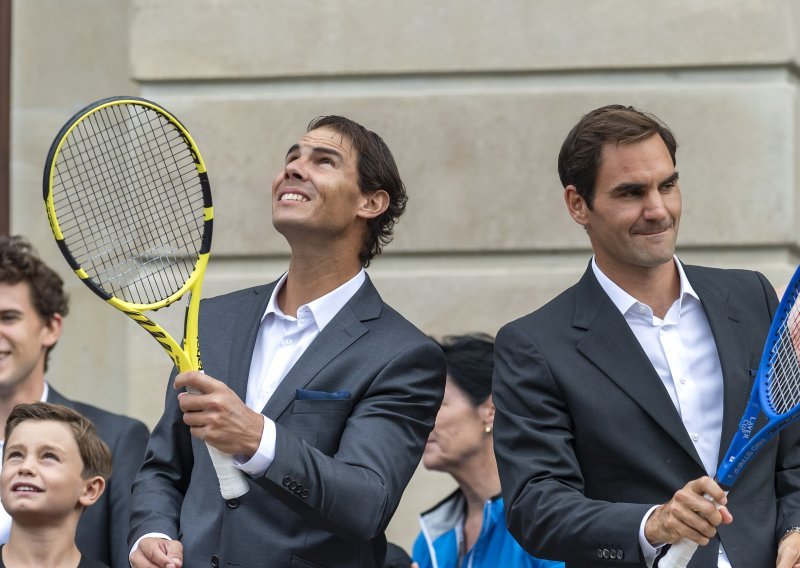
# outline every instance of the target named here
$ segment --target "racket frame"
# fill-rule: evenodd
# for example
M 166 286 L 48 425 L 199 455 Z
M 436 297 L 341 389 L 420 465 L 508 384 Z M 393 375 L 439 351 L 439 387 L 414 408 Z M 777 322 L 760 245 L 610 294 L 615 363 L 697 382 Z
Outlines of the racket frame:
M 201 368 L 198 340 L 198 320 L 202 281 L 208 263 L 213 229 L 213 209 L 210 187 L 205 163 L 191 135 L 178 119 L 163 107 L 145 99 L 134 97 L 110 97 L 88 105 L 73 116 L 59 131 L 47 156 L 43 185 L 46 210 L 52 231 L 61 252 L 72 269 L 86 286 L 105 301 L 129 317 L 149 333 L 163 348 L 179 371 L 197 370 Z M 54 202 L 53 183 L 57 161 L 66 140 L 77 125 L 90 116 L 106 108 L 120 105 L 135 105 L 148 108 L 165 117 L 181 134 L 190 151 L 197 170 L 202 192 L 204 226 L 200 250 L 192 272 L 182 286 L 168 297 L 157 302 L 143 304 L 125 301 L 110 294 L 95 284 L 73 256 L 66 244 L 59 224 Z M 154 311 L 174 303 L 190 291 L 191 295 L 187 309 L 184 328 L 183 349 L 165 329 L 145 315 L 144 311 Z

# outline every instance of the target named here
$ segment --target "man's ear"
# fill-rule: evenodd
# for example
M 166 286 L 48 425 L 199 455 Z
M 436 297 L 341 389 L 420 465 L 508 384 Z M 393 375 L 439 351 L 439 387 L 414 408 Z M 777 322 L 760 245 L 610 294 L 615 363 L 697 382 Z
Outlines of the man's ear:
M 567 185 L 564 190 L 564 199 L 571 217 L 579 224 L 585 227 L 588 223 L 588 211 L 589 209 L 585 200 L 578 192 L 574 185 Z
M 390 198 L 387 192 L 381 188 L 368 194 L 362 196 L 362 203 L 359 212 L 359 216 L 368 219 L 372 219 L 378 217 L 388 209 L 390 202 Z
M 84 480 L 84 488 L 79 499 L 79 504 L 85 508 L 94 504 L 104 492 L 106 483 L 102 476 L 95 476 Z
M 63 315 L 56 313 L 51 316 L 49 321 L 45 323 L 45 330 L 42 338 L 42 342 L 45 347 L 51 347 L 57 343 L 61 336 L 63 323 Z

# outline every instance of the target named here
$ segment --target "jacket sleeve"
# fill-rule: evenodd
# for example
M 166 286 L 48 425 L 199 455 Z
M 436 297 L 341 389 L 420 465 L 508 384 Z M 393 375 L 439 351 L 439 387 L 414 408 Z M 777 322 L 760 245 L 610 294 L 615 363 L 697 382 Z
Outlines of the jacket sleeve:
M 575 433 L 567 404 L 545 358 L 531 337 L 519 323 L 512 323 L 501 329 L 496 339 L 493 395 L 496 408 L 494 441 L 509 530 L 526 551 L 535 556 L 578 562 L 595 562 L 605 554 L 612 554 L 625 563 L 638 564 L 642 557 L 638 541 L 639 526 L 646 512 L 653 505 L 593 500 L 585 497 L 584 479 L 573 446 Z
M 404 489 L 416 469 L 442 399 L 446 369 L 443 353 L 434 343 L 426 340 L 416 342 L 397 354 L 381 368 L 349 412 L 335 451 L 328 455 L 295 430 L 288 428 L 279 420 L 276 424 L 276 448 L 274 460 L 263 476 L 255 481 L 295 511 L 335 534 L 361 541 L 373 539 L 385 529 L 394 513 Z M 325 420 L 325 416 L 308 414 L 304 421 Z

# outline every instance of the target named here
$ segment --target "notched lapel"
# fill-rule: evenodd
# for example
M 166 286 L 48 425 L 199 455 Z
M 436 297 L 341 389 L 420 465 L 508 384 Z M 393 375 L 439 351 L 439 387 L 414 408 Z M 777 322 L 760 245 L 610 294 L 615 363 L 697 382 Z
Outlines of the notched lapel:
M 685 267 L 686 273 L 699 297 L 714 337 L 720 362 L 724 385 L 723 420 L 718 461 L 723 458 L 730 442 L 738 428 L 741 415 L 749 398 L 753 380 L 749 373 L 747 355 L 749 351 L 742 339 L 743 335 L 741 328 L 743 318 L 740 310 L 729 302 L 729 293 L 725 290 L 692 271 L 691 267 Z
M 576 311 L 573 326 L 586 330 L 586 334 L 577 346 L 577 350 L 581 353 L 627 394 L 672 438 L 702 467 L 702 462 L 665 387 L 641 346 L 622 315 L 605 293 L 595 278 L 590 267 L 579 284 L 576 293 Z
M 289 371 L 261 412 L 274 421 L 288 408 L 295 398 L 296 390 L 304 388 L 312 381 L 323 368 L 369 330 L 362 322 L 379 317 L 382 306 L 382 301 L 367 275 L 366 281 L 354 296 L 336 315 L 308 347 L 303 354 Z
M 274 288 L 275 282 L 268 285 L 254 288 L 237 298 L 230 308 L 236 316 L 231 320 L 235 323 L 228 332 L 220 334 L 215 328 L 215 322 L 208 321 L 209 330 L 203 336 L 207 340 L 201 341 L 200 348 L 201 360 L 205 349 L 210 353 L 209 361 L 228 361 L 228 369 L 206 369 L 214 377 L 224 381 L 241 399 L 245 401 L 251 359 L 261 321 Z M 242 348 L 234 349 L 234 346 L 245 346 Z M 240 356 L 231 356 L 238 352 Z

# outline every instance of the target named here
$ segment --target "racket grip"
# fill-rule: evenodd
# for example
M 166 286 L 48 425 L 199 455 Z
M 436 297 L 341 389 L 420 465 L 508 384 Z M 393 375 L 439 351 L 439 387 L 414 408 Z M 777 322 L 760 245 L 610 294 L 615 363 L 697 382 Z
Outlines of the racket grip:
M 660 568 L 686 568 L 698 547 L 697 543 L 688 539 L 683 539 L 673 544 L 662 559 L 656 564 Z M 721 505 L 714 501 L 710 495 L 704 493 L 703 497 L 708 500 L 713 502 L 716 508 L 720 509 Z M 724 492 L 727 496 L 728 491 Z
M 249 485 L 243 472 L 235 467 L 232 456 L 223 452 L 210 444 L 206 443 L 210 458 L 218 478 L 221 496 L 226 500 L 240 497 L 249 491 Z M 186 388 L 187 392 L 191 394 L 199 394 L 198 390 L 191 388 Z
M 242 471 L 235 467 L 232 456 L 223 452 L 207 443 L 206 445 L 219 482 L 221 495 L 226 500 L 237 498 L 245 494 L 249 491 L 249 485 Z
M 688 539 L 683 539 L 673 544 L 657 564 L 658 568 L 686 568 L 693 556 L 698 546 L 697 543 Z

